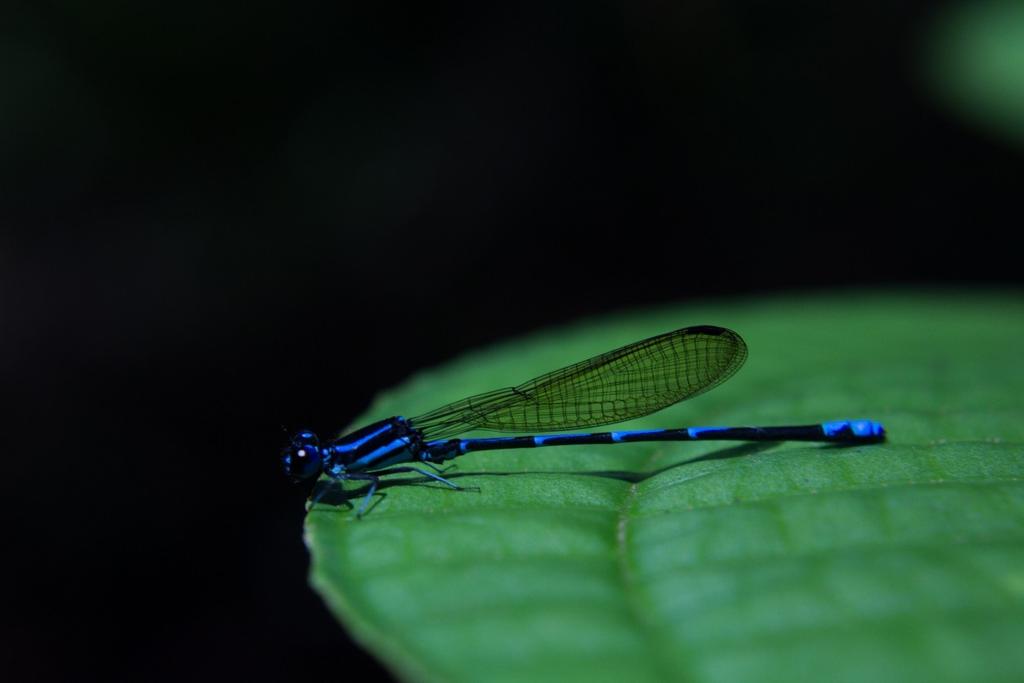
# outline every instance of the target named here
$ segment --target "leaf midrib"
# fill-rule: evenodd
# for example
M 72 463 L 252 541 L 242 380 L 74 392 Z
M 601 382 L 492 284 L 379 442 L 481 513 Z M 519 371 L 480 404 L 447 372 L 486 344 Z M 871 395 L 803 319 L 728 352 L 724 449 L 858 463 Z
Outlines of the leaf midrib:
M 669 641 L 661 634 L 665 633 L 650 621 L 651 611 L 642 603 L 641 590 L 634 579 L 630 564 L 629 524 L 633 516 L 633 506 L 640 494 L 641 481 L 629 484 L 619 508 L 614 531 L 617 575 L 622 586 L 628 611 L 640 631 L 644 634 L 643 641 L 654 662 L 654 668 L 664 680 L 670 680 L 678 674 L 666 659 L 664 653 L 668 651 L 662 644 Z M 646 459 L 643 465 L 643 470 L 649 469 L 659 454 L 656 448 Z

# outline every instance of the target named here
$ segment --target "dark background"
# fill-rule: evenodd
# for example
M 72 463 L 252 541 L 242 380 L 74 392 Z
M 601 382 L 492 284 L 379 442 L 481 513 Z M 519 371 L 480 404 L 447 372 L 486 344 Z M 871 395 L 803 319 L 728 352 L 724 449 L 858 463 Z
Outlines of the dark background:
M 316 680 L 387 675 L 350 641 L 306 584 L 307 557 L 301 538 L 305 490 L 285 482 L 277 466 L 283 425 L 334 432 L 355 419 L 377 392 L 469 348 L 584 316 L 653 303 L 781 291 L 893 285 L 1020 285 L 1019 258 L 1000 232 L 1019 229 L 1022 155 L 944 111 L 921 81 L 921 40 L 939 2 L 584 2 L 352 5 L 255 2 L 236 7 L 187 0 L 175 3 L 9 3 L 0 12 L 0 345 L 9 442 L 1 485 L 8 535 L 0 666 L 35 678 L 266 679 Z

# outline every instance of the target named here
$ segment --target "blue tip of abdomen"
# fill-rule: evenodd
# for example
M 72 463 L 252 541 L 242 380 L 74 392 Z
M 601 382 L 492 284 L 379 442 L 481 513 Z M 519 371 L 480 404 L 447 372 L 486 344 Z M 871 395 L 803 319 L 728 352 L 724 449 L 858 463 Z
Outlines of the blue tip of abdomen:
M 822 423 L 822 428 L 825 435 L 831 437 L 840 437 L 845 436 L 868 440 L 883 440 L 886 432 L 882 424 L 872 420 L 839 420 Z

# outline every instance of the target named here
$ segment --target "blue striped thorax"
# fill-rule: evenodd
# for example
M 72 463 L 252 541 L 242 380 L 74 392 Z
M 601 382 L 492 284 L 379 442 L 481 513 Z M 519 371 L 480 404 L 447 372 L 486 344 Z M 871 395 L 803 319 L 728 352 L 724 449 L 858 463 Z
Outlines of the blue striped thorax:
M 408 462 L 418 458 L 423 450 L 422 434 L 410 425 L 405 417 L 395 416 L 369 425 L 321 446 L 315 433 L 304 429 L 294 435 L 282 453 L 282 464 L 287 475 L 297 481 L 317 476 L 322 472 L 336 479 L 347 473 L 372 470 L 402 462 Z
M 355 472 L 378 469 L 402 462 L 409 462 L 417 457 L 422 447 L 422 437 L 419 431 L 410 426 L 405 417 L 395 416 L 369 425 L 337 439 L 322 448 L 323 466 L 324 471 L 328 476 L 337 477 L 347 472 Z

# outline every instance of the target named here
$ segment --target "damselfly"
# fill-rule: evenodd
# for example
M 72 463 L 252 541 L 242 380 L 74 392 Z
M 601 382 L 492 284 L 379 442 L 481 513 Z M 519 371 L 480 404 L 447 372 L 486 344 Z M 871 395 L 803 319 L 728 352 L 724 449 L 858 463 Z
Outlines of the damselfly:
M 822 442 L 869 443 L 885 440 L 883 425 L 870 420 L 839 420 L 801 426 L 748 427 L 696 427 L 668 429 L 474 438 L 455 438 L 474 429 L 507 432 L 554 432 L 611 424 L 644 416 L 714 388 L 734 374 L 747 358 L 747 346 L 737 333 L 719 326 L 692 326 L 643 340 L 546 374 L 519 385 L 474 395 L 413 418 L 393 416 L 322 444 L 314 433 L 304 429 L 293 436 L 282 455 L 285 472 L 297 481 L 323 474 L 336 481 L 353 480 L 369 481 L 369 489 L 356 515 L 362 516 L 376 490 L 382 475 L 415 472 L 455 489 L 461 488 L 447 479 L 436 465 L 473 451 L 587 444 L 611 444 L 647 441 L 694 441 L 717 440 L 758 441 L 792 440 Z M 434 471 L 395 464 L 419 463 Z

